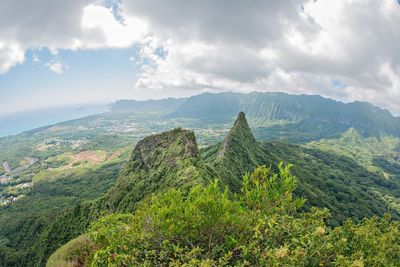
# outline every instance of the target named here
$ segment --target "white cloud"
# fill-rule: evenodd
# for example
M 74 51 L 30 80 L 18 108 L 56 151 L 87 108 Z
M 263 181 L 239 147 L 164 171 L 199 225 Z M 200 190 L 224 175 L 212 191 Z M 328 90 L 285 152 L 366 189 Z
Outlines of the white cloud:
M 129 47 L 137 43 L 140 48 L 139 54 L 129 60 L 142 66 L 136 88 L 154 96 L 168 96 L 169 92 L 198 92 L 206 90 L 231 90 L 244 91 L 257 90 L 317 94 L 344 100 L 366 100 L 400 113 L 400 53 L 398 46 L 400 39 L 400 6 L 397 0 L 284 0 L 276 1 L 254 0 L 250 2 L 241 0 L 205 0 L 201 1 L 187 0 L 154 1 L 144 0 L 121 0 L 121 5 L 112 7 L 105 5 L 103 0 L 42 0 L 40 6 L 35 1 L 3 0 L 0 4 L 0 72 L 4 73 L 24 61 L 24 51 L 29 48 L 47 48 L 56 56 L 58 49 L 93 49 L 113 47 Z M 63 72 L 63 64 L 59 62 L 49 62 L 48 66 L 52 71 Z M 343 86 L 335 86 L 334 80 L 339 81 Z
M 82 22 L 83 29 L 100 29 L 104 36 L 104 40 L 98 43 L 76 45 L 77 47 L 81 46 L 94 47 L 130 47 L 133 43 L 143 39 L 147 32 L 147 24 L 136 18 L 126 16 L 123 22 L 116 20 L 111 9 L 97 5 L 90 5 L 84 8 L 84 12 Z
M 2 74 L 6 72 L 12 68 L 14 66 L 18 64 L 22 64 L 23 63 L 25 59 L 24 52 L 21 48 L 19 44 L 14 42 L 4 42 L 0 40 L 0 74 Z
M 46 63 L 45 66 L 48 67 L 49 70 L 57 74 L 62 74 L 64 71 L 65 70 L 69 68 L 67 64 L 66 66 L 65 62 L 64 64 L 60 58 L 58 58 L 51 60 L 52 61 Z
M 166 1 L 156 4 L 152 1 L 138 0 L 123 2 L 127 13 L 145 19 L 149 24 L 149 30 L 162 44 L 162 40 L 173 40 L 165 47 L 168 52 L 166 58 L 151 59 L 157 54 L 154 49 L 145 42 L 142 56 L 154 64 L 144 67 L 136 87 L 144 90 L 164 88 L 231 90 L 245 91 L 256 90 L 319 94 L 347 101 L 356 100 L 365 100 L 400 113 L 400 102 L 397 100 L 400 94 L 400 52 L 397 46 L 400 42 L 400 6 L 396 0 L 373 0 L 369 1 L 357 0 L 252 1 L 251 4 L 239 0 L 225 1 Z M 333 80 L 339 80 L 344 86 L 339 88 L 334 84 Z
M 53 55 L 57 55 L 59 49 L 75 50 L 79 49 L 116 48 L 125 48 L 142 39 L 147 30 L 146 25 L 143 21 L 121 13 L 124 17 L 124 22 L 119 21 L 114 15 L 112 9 L 103 6 L 100 0 L 42 0 L 39 5 L 36 1 L 12 0 L 2 0 L 0 4 L 0 72 L 5 73 L 17 64 L 23 63 L 25 50 L 33 48 L 47 48 Z

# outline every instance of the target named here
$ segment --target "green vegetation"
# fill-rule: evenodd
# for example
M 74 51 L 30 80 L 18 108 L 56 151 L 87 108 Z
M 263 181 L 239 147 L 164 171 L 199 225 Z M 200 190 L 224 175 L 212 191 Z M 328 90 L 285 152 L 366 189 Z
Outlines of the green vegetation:
M 400 199 L 400 180 L 396 179 L 388 180 L 380 173 L 370 171 L 351 158 L 312 148 L 279 142 L 273 142 L 257 143 L 254 138 L 243 114 L 240 114 L 232 129 L 223 142 L 203 149 L 202 154 L 204 161 L 213 166 L 221 180 L 225 184 L 234 192 L 239 192 L 241 184 L 241 178 L 244 172 L 250 171 L 259 165 L 271 166 L 277 171 L 276 164 L 281 161 L 294 163 L 293 173 L 299 178 L 299 186 L 295 194 L 309 199 L 305 208 L 315 207 L 328 208 L 334 216 L 328 222 L 332 225 L 337 225 L 350 217 L 356 220 L 361 220 L 364 216 L 382 215 L 387 212 L 391 213 L 394 218 L 398 219 L 400 214 L 393 204 Z M 390 203 L 385 199 L 391 199 Z
M 28 157 L 38 158 L 38 162 L 27 169 L 10 177 L 10 182 L 0 184 L 0 239 L 0 266 L 31 266 L 45 262 L 47 257 L 62 244 L 86 230 L 89 223 L 99 217 L 106 204 L 98 202 L 99 207 L 85 203 L 86 200 L 93 200 L 103 196 L 113 184 L 132 151 L 132 145 L 145 136 L 165 130 L 177 125 L 189 125 L 201 133 L 200 139 L 205 143 L 213 143 L 226 132 L 226 126 L 218 125 L 214 127 L 210 125 L 203 129 L 203 124 L 197 124 L 185 119 L 164 121 L 159 115 L 117 114 L 105 114 L 67 122 L 53 126 L 45 127 L 15 136 L 0 138 L 0 166 L 6 160 L 12 169 L 20 167 L 20 163 Z M 157 177 L 161 177 L 163 173 L 153 171 L 154 187 L 160 187 L 155 190 L 164 190 L 163 186 L 157 186 Z M 94 156 L 107 156 L 104 161 L 92 161 L 93 151 L 97 151 Z M 196 168 L 189 167 L 187 171 L 183 166 L 181 177 L 192 171 L 196 173 Z M 142 189 L 147 192 L 147 184 L 142 182 Z M 29 187 L 20 189 L 26 182 Z M 171 171 L 166 167 L 165 172 Z M 184 179 L 179 183 L 186 183 Z
M 8 207 L 2 208 L 0 214 L 0 223 L 2 226 L 0 230 L 0 266 L 26 266 L 33 265 L 31 253 L 36 253 L 35 245 L 38 245 L 38 241 L 44 233 L 47 226 L 52 224 L 61 211 L 68 209 L 77 205 L 80 201 L 94 199 L 100 197 L 108 190 L 115 180 L 122 166 L 123 161 L 122 160 L 106 163 L 84 170 L 66 172 L 60 173 L 58 177 L 53 179 L 47 180 L 42 179 L 33 185 L 33 189 L 27 195 Z
M 327 140 L 326 139 L 309 143 L 305 146 L 322 151 L 326 151 L 334 155 L 340 155 L 353 160 L 369 171 L 368 177 L 374 177 L 372 183 L 367 180 L 359 181 L 358 183 L 363 183 L 369 186 L 363 189 L 363 191 L 371 193 L 373 198 L 370 205 L 374 205 L 378 200 L 384 202 L 389 209 L 400 212 L 399 184 L 400 180 L 400 154 L 398 150 L 400 143 L 400 139 L 392 136 L 371 137 L 365 138 L 361 137 L 354 128 L 350 128 L 347 132 L 343 133 L 341 137 L 337 139 Z M 352 194 L 358 198 L 358 194 Z M 363 175 L 358 176 L 363 177 Z
M 351 128 L 345 132 L 337 139 L 324 139 L 319 141 L 315 141 L 307 144 L 306 147 L 315 148 L 324 151 L 332 152 L 335 154 L 345 156 L 355 160 L 361 165 L 371 171 L 379 171 L 380 164 L 376 164 L 376 158 L 397 158 L 400 153 L 396 149 L 400 144 L 400 139 L 392 136 L 385 136 L 364 138 L 353 128 Z
M 324 223 L 331 226 L 338 225 L 350 217 L 362 222 L 362 218 L 390 212 L 394 218 L 398 218 L 397 210 L 389 208 L 383 196 L 391 196 L 394 200 L 398 199 L 396 192 L 397 184 L 388 183 L 384 178 L 367 170 L 348 157 L 340 156 L 318 150 L 276 142 L 260 144 L 253 137 L 242 112 L 223 142 L 206 148 L 199 152 L 192 132 L 179 129 L 146 138 L 137 144 L 128 163 L 118 179 L 115 186 L 102 198 L 94 203 L 83 204 L 60 217 L 55 223 L 47 227 L 46 234 L 40 238 L 37 252 L 40 256 L 37 262 L 43 262 L 59 244 L 64 243 L 87 231 L 91 222 L 111 212 L 123 213 L 136 211 L 150 194 L 166 192 L 169 188 L 179 188 L 182 192 L 196 185 L 203 185 L 218 176 L 222 186 L 235 193 L 241 192 L 243 172 L 249 171 L 258 165 L 272 166 L 272 170 L 281 173 L 281 167 L 275 163 L 283 160 L 299 163 L 292 169 L 299 180 L 295 194 L 309 199 L 301 210 L 311 212 L 314 206 L 331 208 L 333 217 L 323 216 Z M 382 195 L 381 199 L 377 197 L 377 192 Z
M 208 170 L 200 161 L 196 141 L 192 131 L 177 129 L 148 137 L 140 141 L 135 147 L 128 163 L 119 178 L 116 184 L 107 194 L 107 207 L 112 211 L 133 211 L 136 203 L 151 193 L 169 188 L 178 187 L 186 187 L 203 182 L 203 177 L 209 177 Z
M 234 125 L 225 138 L 223 142 L 206 148 L 203 151 L 202 155 L 204 160 L 211 165 L 212 165 L 217 172 L 223 183 L 229 186 L 230 190 L 236 192 L 240 190 L 241 182 L 241 178 L 243 174 L 263 162 L 264 156 L 264 152 L 255 139 L 252 134 L 244 114 L 243 112 L 240 112 Z
M 212 169 L 201 161 L 193 132 L 178 128 L 161 134 L 153 135 L 143 139 L 136 145 L 128 162 L 118 178 L 115 184 L 103 197 L 91 202 L 84 202 L 64 213 L 54 222 L 46 226 L 42 233 L 35 241 L 35 255 L 33 261 L 41 265 L 45 263 L 50 254 L 62 244 L 86 231 L 91 222 L 106 214 L 114 212 L 133 212 L 137 207 L 138 203 L 153 193 L 163 192 L 171 188 L 185 188 L 204 183 L 213 176 Z
M 95 248 L 92 241 L 86 236 L 81 236 L 77 238 L 70 241 L 61 248 L 50 257 L 47 263 L 47 266 L 62 267 L 66 267 L 81 266 L 85 264 L 86 258 L 90 257 L 90 255 Z
M 292 173 L 298 178 L 298 187 L 292 192 L 297 199 L 308 199 L 296 212 L 285 211 L 289 221 L 281 220 L 283 229 L 275 226 L 283 232 L 287 226 L 295 235 L 296 227 L 308 229 L 306 222 L 296 221 L 304 216 L 312 217 L 316 207 L 321 208 L 309 227 L 322 223 L 327 233 L 346 228 L 348 217 L 354 221 L 345 231 L 360 234 L 368 228 L 388 239 L 390 234 L 385 232 L 378 225 L 385 225 L 394 231 L 387 219 L 363 219 L 388 213 L 394 221 L 400 218 L 400 140 L 397 136 L 395 118 L 385 112 L 362 103 L 347 105 L 311 96 L 290 96 L 278 94 L 234 94 L 204 95 L 187 101 L 199 100 L 205 106 L 192 104 L 192 111 L 183 112 L 189 105 L 171 101 L 168 112 L 177 107 L 181 113 L 166 114 L 161 112 L 147 113 L 156 103 L 152 102 L 137 106 L 138 113 L 120 113 L 132 103 L 117 112 L 99 115 L 38 129 L 12 137 L 0 138 L 0 167 L 4 161 L 15 171 L 0 186 L 0 248 L 0 266 L 43 266 L 51 254 L 63 244 L 89 231 L 90 225 L 104 216 L 111 215 L 110 224 L 132 219 L 145 207 L 151 210 L 153 203 L 149 196 L 155 194 L 156 201 L 171 194 L 171 189 L 181 193 L 183 211 L 188 192 L 194 188 L 203 192 L 210 186 L 210 182 L 217 178 L 221 189 L 228 188 L 226 199 L 229 205 L 239 205 L 243 211 L 249 208 L 238 198 L 242 193 L 243 175 L 258 166 L 272 166 L 268 173 L 280 173 L 279 162 L 293 163 Z M 60 258 L 65 252 L 53 259 L 60 264 L 81 264 L 93 250 L 93 237 L 89 235 L 70 243 L 66 250 L 71 256 Z M 230 124 L 238 109 L 248 110 L 252 132 L 243 113 L 240 114 L 233 127 L 229 130 Z M 349 255 L 344 253 L 343 265 L 360 262 L 369 263 L 364 257 L 345 258 Z M 299 145 L 278 141 L 258 143 L 251 132 L 260 140 L 283 139 L 303 143 Z M 74 249 L 76 241 L 89 248 L 82 254 Z M 193 251 L 198 262 L 204 261 L 204 253 Z M 156 134 L 182 125 L 192 131 L 178 129 Z M 326 113 L 317 114 L 325 104 L 329 106 Z M 227 105 L 238 97 L 242 99 L 237 104 Z M 206 117 L 213 112 L 217 120 L 210 120 Z M 207 103 L 212 98 L 215 104 L 211 109 Z M 349 118 L 340 111 L 341 107 L 348 111 Z M 232 213 L 237 219 L 244 220 L 241 214 Z M 211 259 L 218 262 L 221 258 L 219 254 Z M 31 165 L 27 163 L 33 158 L 39 160 Z M 323 208 L 328 208 L 331 216 L 327 215 Z M 311 231 L 297 233 L 312 235 Z M 225 194 L 223 189 L 214 195 Z M 307 140 L 319 140 L 305 144 Z M 132 145 L 137 143 L 131 155 Z M 197 133 L 197 143 L 193 133 Z
M 176 266 L 367 266 L 396 266 L 400 260 L 400 222 L 391 222 L 388 217 L 367 219 L 358 225 L 348 219 L 341 227 L 332 228 L 326 225 L 323 221 L 330 216 L 328 210 L 313 209 L 308 212 L 297 212 L 305 200 L 293 198 L 293 192 L 296 187 L 296 179 L 289 172 L 290 167 L 280 164 L 278 173 L 272 173 L 270 168 L 259 167 L 252 173 L 244 176 L 240 194 L 230 195 L 227 188 L 222 191 L 216 180 L 207 186 L 198 185 L 188 191 L 180 189 L 172 189 L 163 194 L 153 196 L 141 204 L 134 214 L 116 214 L 104 217 L 92 225 L 88 233 L 68 243 L 51 256 L 46 266 L 71 266 L 76 261 L 91 266 L 157 266 L 161 265 Z

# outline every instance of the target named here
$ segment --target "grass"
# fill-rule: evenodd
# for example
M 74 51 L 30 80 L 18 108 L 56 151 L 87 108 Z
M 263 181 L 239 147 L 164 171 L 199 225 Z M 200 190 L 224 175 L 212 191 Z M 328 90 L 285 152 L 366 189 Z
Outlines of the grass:
M 53 254 L 52 254 L 47 263 L 45 267 L 69 267 L 82 266 L 85 264 L 85 260 L 89 255 L 92 251 L 94 246 L 92 242 L 86 235 L 83 235 L 70 241 L 64 245 Z

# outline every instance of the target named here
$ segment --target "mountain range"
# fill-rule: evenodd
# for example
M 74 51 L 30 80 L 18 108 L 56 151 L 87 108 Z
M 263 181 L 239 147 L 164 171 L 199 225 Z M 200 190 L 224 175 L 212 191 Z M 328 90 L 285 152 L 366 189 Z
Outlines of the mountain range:
M 304 142 L 324 138 L 333 138 L 338 136 L 352 127 L 363 136 L 372 136 L 389 135 L 400 136 L 400 118 L 393 116 L 388 110 L 380 108 L 366 102 L 360 102 L 344 103 L 314 95 L 294 95 L 283 93 L 254 92 L 247 94 L 228 92 L 214 94 L 205 93 L 187 98 L 140 101 L 117 101 L 112 107 L 113 112 L 130 112 L 162 110 L 167 118 L 189 118 L 203 121 L 220 123 L 232 121 L 236 115 L 241 111 L 245 112 L 250 121 L 258 122 L 262 126 L 255 132 L 256 138 L 265 140 L 284 139 L 297 142 Z

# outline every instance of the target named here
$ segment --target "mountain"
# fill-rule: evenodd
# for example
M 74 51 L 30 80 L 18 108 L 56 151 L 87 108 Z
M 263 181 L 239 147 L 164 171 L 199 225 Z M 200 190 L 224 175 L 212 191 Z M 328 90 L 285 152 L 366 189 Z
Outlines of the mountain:
M 149 111 L 156 111 L 163 114 L 168 118 L 186 118 L 195 119 L 205 123 L 230 123 L 240 111 L 245 112 L 250 121 L 257 122 L 254 131 L 255 136 L 259 139 L 266 140 L 282 139 L 297 142 L 304 142 L 326 138 L 335 138 L 352 127 L 364 137 L 387 135 L 400 136 L 400 118 L 393 116 L 388 110 L 382 109 L 365 102 L 344 103 L 314 95 L 293 95 L 284 93 L 256 92 L 247 94 L 228 92 L 214 94 L 205 93 L 187 98 L 141 101 L 118 101 L 112 106 L 112 111 L 128 111 L 132 112 Z
M 128 162 L 113 188 L 87 212 L 69 212 L 67 216 L 74 216 L 79 223 L 96 209 L 100 209 L 97 214 L 118 213 L 99 220 L 90 230 L 81 228 L 68 238 L 64 236 L 64 243 L 80 235 L 63 246 L 51 256 L 50 266 L 56 266 L 76 256 L 85 262 L 89 252 L 103 247 L 95 261 L 101 264 L 105 261 L 129 262 L 136 257 L 139 261 L 145 258 L 157 263 L 167 261 L 182 251 L 189 248 L 189 253 L 179 260 L 187 261 L 197 255 L 192 249 L 203 251 L 194 245 L 198 242 L 210 253 L 217 253 L 222 246 L 233 247 L 236 253 L 241 253 L 235 242 L 250 242 L 245 240 L 267 235 L 279 226 L 280 237 L 265 237 L 264 245 L 276 242 L 276 246 L 282 250 L 282 254 L 273 253 L 279 259 L 287 256 L 287 251 L 281 248 L 289 242 L 294 242 L 293 250 L 299 246 L 309 247 L 319 237 L 312 237 L 306 244 L 296 240 L 315 235 L 325 237 L 331 226 L 339 225 L 349 217 L 359 222 L 362 218 L 390 213 L 396 221 L 400 219 L 400 210 L 392 209 L 387 200 L 400 200 L 400 184 L 398 180 L 388 180 L 376 173 L 369 171 L 350 158 L 307 147 L 279 142 L 257 142 L 252 133 L 244 113 L 240 112 L 233 126 L 223 141 L 198 151 L 193 131 L 178 129 L 145 138 L 136 145 Z M 303 197 L 308 201 L 301 213 L 293 216 L 291 205 L 294 187 L 293 175 L 288 174 L 289 167 L 282 168 L 282 161 L 295 164 L 291 171 L 297 178 L 298 187 L 294 193 L 297 199 Z M 312 253 L 326 243 L 328 248 L 338 245 L 332 256 L 322 258 L 329 259 L 344 249 L 336 240 L 340 227 L 332 232 L 333 239 L 316 244 Z M 60 231 L 65 223 L 71 228 L 71 222 L 64 221 L 65 214 L 58 221 L 54 233 L 44 238 L 46 242 L 60 236 Z M 349 142 L 358 142 L 361 137 L 355 129 L 349 129 L 342 137 Z M 281 239 L 308 228 L 311 223 L 310 233 L 279 243 Z M 222 187 L 227 186 L 228 190 L 216 194 L 219 185 L 210 182 L 213 178 L 219 178 Z M 329 208 L 332 219 L 323 211 L 316 212 L 312 207 Z M 277 202 L 256 202 L 266 194 Z M 231 238 L 224 232 L 234 228 L 239 234 Z M 162 192 L 166 194 L 146 202 L 147 197 Z M 256 231 L 269 219 L 267 231 Z M 157 253 L 170 248 L 174 251 L 159 257 Z M 258 165 L 265 165 L 249 176 L 245 176 Z M 372 227 L 377 219 L 371 219 L 363 222 Z M 372 231 L 378 238 L 390 233 Z M 382 220 L 383 229 L 400 225 L 391 225 Z M 245 214 L 245 205 L 249 205 L 253 213 Z M 356 235 L 354 245 L 366 237 Z M 350 226 L 353 230 L 360 225 L 346 223 L 343 227 Z M 245 226 L 249 225 L 254 234 L 247 233 Z M 46 258 L 58 247 L 54 246 L 46 254 Z M 277 175 L 261 178 L 271 171 Z M 300 262 L 317 257 L 311 254 Z M 316 261 L 309 266 L 321 265 L 321 261 Z M 355 253 L 360 257 L 360 249 L 355 249 Z M 92 222 L 100 217 L 90 216 Z M 180 188 L 180 190 L 168 190 L 172 188 Z M 305 255 L 303 250 L 297 255 Z M 122 259 L 114 259 L 118 254 Z M 208 185 L 205 189 L 199 185 Z M 295 203 L 304 203 L 301 199 Z M 218 247 L 215 242 L 222 242 Z M 130 249 L 135 255 L 129 254 Z M 374 262 L 370 256 L 369 261 Z
M 31 257 L 40 265 L 44 264 L 50 254 L 62 244 L 86 231 L 91 222 L 107 214 L 116 212 L 120 213 L 131 212 L 135 210 L 137 204 L 154 193 L 163 192 L 170 188 L 188 188 L 196 184 L 201 184 L 215 177 L 214 171 L 202 162 L 197 146 L 194 133 L 191 131 L 178 128 L 167 132 L 146 137 L 136 144 L 128 162 L 117 179 L 114 186 L 101 198 L 95 201 L 81 203 L 63 214 L 51 224 L 46 227 L 34 246 Z M 26 261 L 32 261 L 27 257 Z M 24 262 L 26 266 L 30 262 Z
M 244 113 L 240 112 L 233 126 L 225 138 L 223 142 L 206 148 L 202 151 L 203 157 L 205 161 L 214 167 L 222 181 L 234 192 L 238 192 L 240 189 L 242 176 L 245 172 L 249 172 L 254 169 L 254 167 L 265 161 L 264 152 L 261 147 L 252 134 Z
M 194 184 L 204 183 L 207 178 L 211 177 L 211 173 L 201 161 L 194 134 L 192 131 L 182 129 L 178 129 L 147 137 L 142 140 L 136 145 L 128 162 L 125 168 L 122 172 L 115 185 L 106 196 L 106 204 L 109 210 L 113 212 L 124 212 L 134 210 L 134 204 L 141 200 L 145 197 L 152 193 L 169 188 L 188 187 Z
M 240 111 L 245 112 L 251 121 L 265 122 L 256 134 L 264 139 L 279 138 L 284 138 L 296 141 L 304 141 L 323 138 L 335 137 L 352 127 L 364 136 L 379 136 L 383 134 L 400 136 L 400 119 L 393 116 L 389 111 L 374 106 L 365 102 L 355 102 L 347 104 L 318 96 L 310 95 L 293 95 L 282 93 L 264 93 L 256 92 L 248 94 L 244 94 L 227 92 L 216 94 L 207 93 L 190 97 L 176 110 L 170 116 L 195 118 L 195 119 L 223 121 L 233 117 Z
M 240 98 L 241 94 L 234 93 L 230 92 L 215 94 L 209 93 L 205 93 L 193 96 L 185 100 L 185 102 L 174 111 L 168 115 L 168 117 L 175 118 L 181 118 L 179 117 L 199 119 L 207 121 L 218 122 L 229 120 L 233 118 L 242 110 L 240 106 Z

